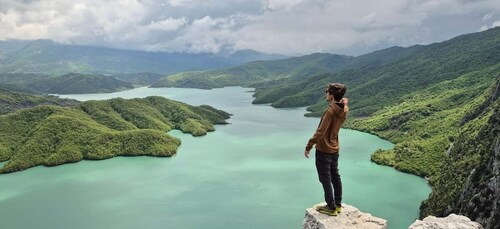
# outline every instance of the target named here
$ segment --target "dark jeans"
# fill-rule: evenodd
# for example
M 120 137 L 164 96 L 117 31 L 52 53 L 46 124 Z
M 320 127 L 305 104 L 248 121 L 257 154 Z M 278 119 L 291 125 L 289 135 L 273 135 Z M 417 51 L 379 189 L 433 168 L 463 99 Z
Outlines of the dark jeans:
M 319 178 L 319 180 L 323 186 L 325 201 L 329 208 L 333 209 L 337 206 L 341 206 L 342 194 L 342 185 L 340 176 L 338 168 L 338 163 L 339 153 L 326 153 L 316 150 L 316 166 Z M 333 184 L 333 189 L 331 188 Z

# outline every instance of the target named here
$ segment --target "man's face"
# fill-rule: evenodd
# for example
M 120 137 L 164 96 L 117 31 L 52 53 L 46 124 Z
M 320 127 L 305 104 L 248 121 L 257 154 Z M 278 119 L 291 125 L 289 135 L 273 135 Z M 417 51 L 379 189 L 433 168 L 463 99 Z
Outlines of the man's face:
M 328 91 L 328 89 L 326 89 L 325 92 L 326 99 L 329 103 L 332 99 L 333 101 L 333 95 L 331 95 Z

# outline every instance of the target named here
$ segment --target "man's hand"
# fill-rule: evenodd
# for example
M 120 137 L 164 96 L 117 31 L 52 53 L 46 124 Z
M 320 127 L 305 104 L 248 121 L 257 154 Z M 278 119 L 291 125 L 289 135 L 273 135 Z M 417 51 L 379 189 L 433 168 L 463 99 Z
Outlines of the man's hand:
M 309 151 L 305 150 L 304 152 L 304 156 L 307 158 L 309 158 Z
M 342 103 L 347 106 L 348 104 L 348 100 L 349 102 L 348 98 L 344 97 L 346 98 L 343 98 L 339 101 Z

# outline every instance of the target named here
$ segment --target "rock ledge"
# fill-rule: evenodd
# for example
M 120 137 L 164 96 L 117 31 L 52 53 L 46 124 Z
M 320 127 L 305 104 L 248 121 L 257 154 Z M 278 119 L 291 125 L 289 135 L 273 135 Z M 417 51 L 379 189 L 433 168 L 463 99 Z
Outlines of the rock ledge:
M 368 213 L 365 213 L 354 207 L 343 203 L 342 211 L 337 217 L 330 216 L 320 213 L 315 210 L 316 206 L 324 205 L 326 203 L 321 203 L 310 208 L 306 208 L 305 217 L 303 221 L 303 229 L 387 229 L 388 224 L 387 220 L 376 217 Z M 484 229 L 479 223 L 472 221 L 468 218 L 460 215 L 450 214 L 449 216 L 442 218 L 431 216 L 426 217 L 422 220 L 416 220 L 408 229 Z
M 303 229 L 325 229 L 329 228 L 342 229 L 354 229 L 352 228 L 361 229 L 387 229 L 387 221 L 383 219 L 373 216 L 370 214 L 361 212 L 360 210 L 352 206 L 343 203 L 342 212 L 338 216 L 334 217 L 323 214 L 316 211 L 315 207 L 320 205 L 324 205 L 326 203 L 322 203 L 316 205 L 311 208 L 306 209 L 305 218 L 303 222 Z
M 409 229 L 467 229 L 482 229 L 483 227 L 479 223 L 472 221 L 467 217 L 455 214 L 451 214 L 446 217 L 442 218 L 431 216 L 426 217 L 422 220 L 417 220 L 411 225 L 410 225 Z

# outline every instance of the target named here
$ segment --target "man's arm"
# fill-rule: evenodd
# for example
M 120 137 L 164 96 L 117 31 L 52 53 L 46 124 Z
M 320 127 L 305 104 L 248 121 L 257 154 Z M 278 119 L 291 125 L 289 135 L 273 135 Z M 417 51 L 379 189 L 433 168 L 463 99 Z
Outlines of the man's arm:
M 312 149 L 313 145 L 317 143 L 318 141 L 324 134 L 330 125 L 330 124 L 332 120 L 333 114 L 328 110 L 324 116 L 320 124 L 312 138 L 310 139 L 309 140 L 306 146 L 304 154 L 308 158 L 309 151 Z

